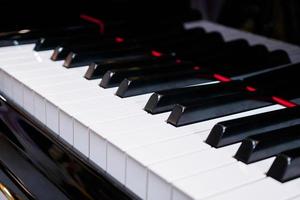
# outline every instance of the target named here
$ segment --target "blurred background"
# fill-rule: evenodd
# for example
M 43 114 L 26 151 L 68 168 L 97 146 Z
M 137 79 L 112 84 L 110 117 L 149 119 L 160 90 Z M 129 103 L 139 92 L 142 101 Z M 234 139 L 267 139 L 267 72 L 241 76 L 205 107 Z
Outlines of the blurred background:
M 258 34 L 277 39 L 287 41 L 291 43 L 300 44 L 300 0 L 192 0 L 192 6 L 200 10 L 204 18 L 229 26 L 248 31 Z
M 202 18 L 233 27 L 269 37 L 274 38 L 296 44 L 300 44 L 300 0 L 178 0 L 174 1 L 170 0 L 153 0 L 149 1 L 145 0 L 91 0 L 63 1 L 64 0 L 34 1 L 2 0 L 0 4 L 1 11 L 0 14 L 0 31 L 13 30 L 26 27 L 48 27 L 73 23 L 77 21 L 80 13 L 86 13 L 100 18 L 106 20 L 123 20 L 127 19 L 134 20 L 149 20 L 154 21 L 164 19 L 179 19 L 185 21 L 194 20 Z

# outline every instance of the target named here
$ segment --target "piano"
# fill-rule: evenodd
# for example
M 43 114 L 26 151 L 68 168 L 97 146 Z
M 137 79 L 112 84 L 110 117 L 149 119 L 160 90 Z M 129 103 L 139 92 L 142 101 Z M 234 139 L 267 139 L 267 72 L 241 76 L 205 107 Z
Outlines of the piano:
M 133 20 L 135 9 L 123 13 L 129 13 L 126 17 L 109 19 L 111 5 L 101 8 L 105 15 L 97 15 L 98 11 L 92 5 L 89 11 L 75 14 L 63 23 L 44 26 L 37 21 L 28 26 L 21 24 L 0 32 L 0 199 L 93 199 L 208 200 L 257 199 L 300 200 L 300 107 L 300 94 L 298 90 L 300 68 L 300 46 L 232 28 L 202 19 L 200 13 L 190 9 L 187 3 L 178 4 L 171 13 L 176 13 L 180 10 L 185 10 L 184 14 L 173 17 L 159 14 L 153 18 L 143 18 L 143 23 L 139 20 Z M 125 2 L 118 10 L 124 12 Z M 49 23 L 56 21 L 50 17 Z M 149 15 L 145 8 L 145 17 Z

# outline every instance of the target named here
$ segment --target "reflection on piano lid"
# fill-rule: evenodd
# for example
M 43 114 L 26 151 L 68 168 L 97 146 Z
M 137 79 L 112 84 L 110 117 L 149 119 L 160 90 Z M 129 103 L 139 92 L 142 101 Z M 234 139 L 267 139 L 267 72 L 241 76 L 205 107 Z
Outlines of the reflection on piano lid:
M 22 112 L 17 110 L 5 100 L 1 98 L 0 103 L 1 122 L 0 120 L 1 139 L 0 142 L 1 153 L 0 155 L 1 159 L 0 166 L 1 182 L 11 189 L 16 199 L 105 199 L 131 199 L 136 198 L 132 194 L 117 186 L 118 184 L 102 171 L 96 171 L 91 163 L 88 164 L 81 158 L 70 152 L 69 145 L 57 140 L 56 138 L 49 134 L 49 130 L 26 118 Z
M 170 29 L 166 28 L 167 21 L 137 28 L 134 23 L 128 25 L 128 31 L 121 26 L 112 31 L 101 33 L 99 19 L 84 16 L 90 22 L 50 30 L 37 30 L 23 34 L 13 33 L 3 38 L 3 46 L 0 50 L 0 90 L 3 96 L 49 131 L 38 131 L 33 124 L 12 112 L 13 108 L 1 101 L 1 113 L 3 126 L 14 125 L 18 138 L 7 136 L 24 154 L 47 180 L 56 183 L 52 194 L 61 195 L 61 199 L 72 198 L 75 193 L 87 199 L 97 199 L 100 192 L 106 199 L 137 198 L 152 200 L 165 199 L 179 200 L 202 199 L 238 199 L 241 195 L 245 199 L 290 199 L 300 196 L 299 190 L 300 180 L 299 150 L 300 146 L 298 132 L 300 93 L 293 88 L 299 84 L 300 48 L 295 46 L 249 34 L 204 21 L 181 24 L 170 23 Z M 75 161 L 65 168 L 70 173 L 60 177 L 54 169 L 63 168 L 61 163 L 70 159 Z M 39 191 L 29 185 L 25 187 L 34 195 L 44 195 Z M 66 145 L 68 154 L 63 153 L 61 144 L 51 143 L 52 139 Z M 100 169 L 99 174 L 93 171 L 94 167 Z M 109 184 L 98 188 L 100 182 Z M 29 130 L 28 135 L 23 135 L 24 130 Z M 79 174 L 69 174 L 78 170 Z M 54 166 L 43 165 L 47 162 Z M 97 24 L 96 28 L 90 24 Z M 20 141 L 18 137 L 25 139 Z

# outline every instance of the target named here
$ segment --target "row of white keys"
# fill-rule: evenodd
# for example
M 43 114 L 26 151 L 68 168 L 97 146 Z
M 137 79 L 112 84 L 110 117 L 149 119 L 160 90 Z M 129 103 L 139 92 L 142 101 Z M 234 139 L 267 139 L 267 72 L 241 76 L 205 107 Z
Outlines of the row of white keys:
M 54 64 L 52 62 L 53 67 L 45 62 L 41 62 L 41 63 L 33 61 L 31 63 L 24 66 L 25 65 L 20 65 L 10 66 L 14 64 L 8 65 L 3 65 L 2 69 L 11 74 L 18 80 L 23 80 L 21 81 L 28 85 L 30 90 L 30 85 L 34 85 L 35 86 L 40 87 L 46 84 L 50 85 L 54 85 L 59 83 L 60 82 L 65 82 L 66 77 L 67 78 L 71 78 L 80 76 L 79 74 L 83 73 L 85 71 L 83 70 L 78 68 L 78 69 L 72 71 L 72 73 L 61 67 L 60 70 L 53 69 Z M 10 89 L 11 88 L 9 85 L 3 88 L 9 92 L 13 91 L 14 93 L 14 88 Z M 9 94 L 12 96 L 17 95 L 21 96 L 19 95 L 23 92 L 16 90 L 15 94 Z M 23 95 L 27 98 L 31 98 L 31 99 L 26 102 L 31 103 L 34 101 L 30 101 L 32 98 L 32 95 Z M 19 84 L 19 87 L 21 91 L 22 85 L 22 84 Z M 51 78 L 55 78 L 54 82 Z M 28 107 L 24 105 L 25 109 L 26 108 Z M 16 83 L 15 85 L 12 85 L 17 87 Z M 56 76 L 54 75 L 56 72 Z M 65 74 L 64 76 L 61 74 Z M 9 81 L 5 82 L 9 83 Z M 18 62 L 18 60 L 15 61 Z M 67 72 L 69 73 L 64 73 Z M 31 108 L 32 110 L 32 105 Z
M 48 101 L 51 100 L 49 96 L 56 97 L 52 94 L 56 94 L 59 100 L 59 98 L 66 103 L 67 102 L 66 98 L 71 97 L 68 101 L 81 100 L 71 95 L 70 97 L 70 89 L 74 88 L 76 91 L 72 94 L 79 94 L 78 97 L 82 97 L 83 100 L 90 96 L 97 95 L 100 97 L 102 97 L 104 92 L 111 95 L 108 91 L 103 89 L 100 92 L 100 88 L 96 84 L 92 85 L 90 80 L 89 82 L 85 80 L 79 75 L 74 78 L 72 73 L 71 78 L 68 83 L 66 76 L 58 77 L 49 77 L 44 80 L 41 76 L 37 79 L 32 78 L 37 81 L 26 80 L 26 73 L 28 76 L 28 72 L 17 74 L 17 77 L 21 78 L 25 76 L 25 82 L 26 86 L 35 91 L 36 93 L 34 97 L 34 103 L 37 105 L 34 105 L 36 112 L 40 116 L 35 116 L 44 122 L 45 122 L 45 116 L 44 117 L 41 115 L 45 115 L 44 107 L 43 103 L 40 104 L 37 102 L 44 102 L 43 98 L 45 97 Z M 62 81 L 60 84 L 56 84 L 58 80 Z M 90 107 L 90 109 L 95 109 L 95 107 Z M 87 90 L 91 88 L 93 90 Z M 98 100 L 104 100 L 102 98 Z M 65 86 L 70 86 L 69 88 Z M 59 73 L 59 70 L 56 71 Z M 69 71 L 75 71 L 71 70 Z M 13 75 L 16 76 L 16 74 Z
M 81 121 L 85 121 L 85 124 L 99 122 L 104 121 L 115 120 L 119 118 L 131 116 L 131 115 L 144 114 L 140 107 L 135 107 L 130 104 L 129 103 L 125 104 L 126 101 L 114 96 L 115 89 L 109 89 L 105 90 L 99 87 L 96 83 L 93 85 L 95 89 L 85 90 L 87 82 L 91 83 L 91 81 L 84 80 L 83 90 L 74 91 L 73 93 L 67 92 L 54 94 L 44 96 L 47 100 L 46 104 L 46 108 L 52 108 L 52 110 L 56 110 L 50 118 L 54 118 L 60 120 L 58 124 L 61 124 L 61 129 L 59 132 L 63 139 L 65 135 L 70 135 L 69 140 L 72 142 L 73 118 L 77 118 Z M 58 109 L 62 109 L 59 113 Z M 148 98 L 148 96 L 143 98 Z
M 71 78 L 82 75 L 83 70 L 79 69 L 75 71 L 76 70 L 71 71 L 74 73 L 64 73 L 64 71 L 56 73 L 58 75 L 54 75 L 56 71 L 50 68 L 44 68 L 43 70 L 27 71 L 16 73 L 14 73 L 14 78 L 18 80 L 22 80 L 22 83 L 28 87 L 28 88 L 33 89 L 33 88 L 29 86 L 33 85 L 42 90 L 43 85 L 44 86 L 51 85 L 58 85 L 59 83 L 63 83 L 69 78 Z M 22 101 L 21 97 L 22 93 L 22 84 L 14 84 L 12 92 L 13 92 L 12 96 L 16 97 L 15 96 L 19 95 L 19 101 Z M 31 103 L 33 103 L 33 101 L 31 102 L 27 100 L 27 101 L 24 99 L 31 99 L 34 97 L 31 95 L 26 94 L 28 95 L 23 95 L 23 104 L 25 104 L 24 101 Z M 30 105 L 23 105 L 24 107 L 32 110 L 34 106 L 34 105 L 28 106 Z M 40 74 L 45 74 L 45 76 L 40 76 Z M 53 81 L 54 76 L 55 77 L 55 82 L 53 82 Z
M 116 141 L 115 141 L 115 143 L 118 143 L 118 141 L 121 141 L 121 144 L 123 142 L 124 145 L 124 141 L 123 140 L 121 140 L 119 138 L 115 138 Z M 158 129 L 157 131 L 160 131 L 160 129 Z M 135 139 L 135 137 L 132 138 Z M 154 130 L 155 132 L 156 130 Z M 128 182 L 130 182 L 129 180 Z M 145 145 L 146 145 L 146 142 Z M 130 150 L 130 147 L 129 147 Z M 138 136 L 138 135 L 137 135 Z M 126 136 L 125 136 L 126 137 Z M 107 139 L 107 138 L 106 138 Z M 126 141 L 126 140 L 125 141 Z M 201 141 L 202 142 L 202 141 Z M 132 144 L 131 144 L 132 145 Z M 125 146 L 124 147 L 125 147 Z M 170 156 L 171 156 L 171 155 Z M 151 183 L 151 182 L 150 183 Z
M 172 137 L 173 135 L 175 133 L 172 133 Z M 176 130 L 178 130 L 177 128 Z M 72 143 L 71 141 L 70 143 Z
M 106 134 L 100 130 L 104 125 L 99 126 L 96 132 L 100 134 L 99 138 L 93 137 L 99 141 L 104 134 L 108 142 L 107 157 L 108 166 L 108 170 L 113 170 L 110 172 L 116 176 L 114 177 L 120 177 L 119 181 L 123 182 L 125 176 L 126 176 L 126 183 L 129 188 L 131 182 L 127 180 L 136 178 L 135 176 L 125 175 L 126 173 L 132 174 L 131 172 L 135 170 L 137 166 L 142 170 L 140 171 L 145 171 L 147 167 L 147 157 L 140 157 L 141 160 L 130 159 L 134 162 L 131 166 L 136 167 L 132 169 L 129 167 L 128 163 L 124 165 L 124 160 L 126 160 L 126 156 L 134 156 L 135 152 L 143 151 L 142 155 L 146 155 L 147 149 L 134 149 L 139 146 L 146 145 L 154 145 L 158 142 L 161 142 L 176 138 L 177 137 L 189 136 L 191 134 L 198 132 L 200 133 L 211 128 L 218 120 L 214 120 L 204 123 L 199 123 L 180 128 L 176 128 L 162 121 L 156 122 L 159 126 L 150 130 L 141 131 L 136 133 L 115 135 L 109 135 L 109 128 L 106 129 Z M 146 182 L 140 182 L 130 188 L 136 193 L 140 194 L 144 192 L 137 192 L 139 187 L 146 188 Z M 173 148 L 167 146 L 159 152 L 163 155 Z M 240 114 L 238 115 L 225 117 L 219 120 L 231 119 L 232 118 L 241 117 L 242 115 Z M 183 150 L 185 147 L 189 148 L 189 145 L 184 143 L 184 139 L 182 143 Z M 243 115 L 249 115 L 260 112 L 259 111 L 253 111 Z M 113 122 L 107 125 L 110 126 L 118 125 L 118 122 Z M 198 146 L 203 145 L 203 140 L 198 140 Z M 106 142 L 100 140 L 98 143 L 102 144 Z M 278 109 L 278 106 L 274 106 L 272 109 Z M 174 157 L 178 152 L 173 152 Z M 148 151 L 149 155 L 154 152 Z M 150 120 L 145 122 L 145 124 L 148 124 Z M 263 111 L 272 110 L 269 108 Z M 168 154 L 172 157 L 172 153 L 172 152 Z M 160 153 L 155 156 L 159 157 Z M 146 179 L 138 179 L 140 181 Z M 123 171 L 126 167 L 126 172 Z M 153 115 L 150 119 L 155 117 Z M 143 178 L 147 176 L 144 174 Z M 205 137 L 208 135 L 206 133 Z

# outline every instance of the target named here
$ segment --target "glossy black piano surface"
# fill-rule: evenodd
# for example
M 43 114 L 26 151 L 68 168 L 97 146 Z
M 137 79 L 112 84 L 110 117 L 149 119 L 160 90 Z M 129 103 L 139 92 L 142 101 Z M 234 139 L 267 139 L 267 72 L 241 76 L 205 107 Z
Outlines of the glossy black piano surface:
M 6 101 L 1 97 L 0 104 L 0 180 L 14 195 L 20 199 L 99 199 L 135 199 L 136 197 L 118 184 L 107 174 L 95 167 L 81 156 L 76 155 L 72 149 L 52 135 L 52 134 L 38 123 L 31 120 L 31 118 L 18 110 L 16 106 Z

